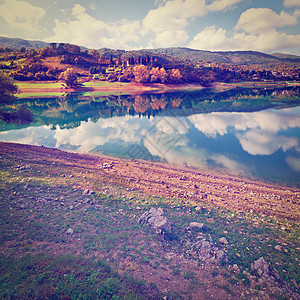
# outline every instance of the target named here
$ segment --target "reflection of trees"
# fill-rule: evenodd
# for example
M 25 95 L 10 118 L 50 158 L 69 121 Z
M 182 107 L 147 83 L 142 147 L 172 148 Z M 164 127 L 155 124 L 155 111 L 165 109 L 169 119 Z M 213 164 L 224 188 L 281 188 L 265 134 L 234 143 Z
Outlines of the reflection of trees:
M 162 97 L 158 98 L 157 96 L 151 96 L 151 102 L 150 104 L 152 109 L 155 110 L 164 110 L 169 102 L 166 98 Z
M 148 98 L 149 97 L 145 97 L 138 95 L 140 96 L 136 96 L 135 99 L 133 106 L 136 112 L 138 113 L 142 113 L 142 114 L 146 112 L 150 107 L 150 102 Z
M 212 89 L 204 89 L 199 91 L 187 92 L 176 92 L 160 94 L 144 94 L 136 96 L 129 95 L 90 97 L 84 96 L 78 93 L 66 94 L 64 97 L 56 98 L 14 99 L 14 101 L 6 104 L 3 101 L 0 109 L 0 119 L 6 123 L 23 125 L 28 124 L 34 121 L 34 125 L 48 125 L 59 126 L 63 128 L 73 128 L 79 126 L 80 122 L 91 120 L 96 123 L 99 118 L 109 118 L 114 116 L 133 115 L 137 114 L 147 116 L 165 115 L 187 116 L 191 114 L 198 113 L 218 111 L 255 111 L 274 106 L 284 107 L 291 103 L 299 104 L 299 94 L 300 90 L 297 86 L 296 88 L 268 89 L 253 89 L 239 88 L 220 92 L 216 92 Z M 1 127 L 7 129 L 7 126 Z M 239 106 L 235 106 L 238 102 Z
M 27 125 L 33 122 L 33 113 L 24 105 L 23 105 L 18 109 L 10 109 L 7 111 L 3 111 L 3 109 L 0 110 L 0 119 L 6 123 L 8 124 Z

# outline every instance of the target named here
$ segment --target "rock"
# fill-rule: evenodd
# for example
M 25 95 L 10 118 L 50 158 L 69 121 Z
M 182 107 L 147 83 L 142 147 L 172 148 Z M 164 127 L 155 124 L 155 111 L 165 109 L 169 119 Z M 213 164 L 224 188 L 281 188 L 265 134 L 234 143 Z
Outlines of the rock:
M 226 245 L 230 244 L 229 243 L 225 237 L 221 237 L 223 238 L 220 238 L 219 242 L 222 244 Z
M 148 220 L 148 223 L 154 228 L 159 230 L 159 234 L 160 233 L 164 231 L 170 233 L 171 233 L 171 225 L 167 218 L 163 216 L 156 216 L 158 217 L 153 217 Z
M 69 228 L 66 232 L 66 234 L 73 234 L 73 232 L 74 232 L 72 228 Z
M 83 194 L 89 194 L 89 189 L 87 189 L 83 191 Z
M 200 229 L 204 227 L 204 223 L 192 222 L 189 224 L 189 227 L 194 228 L 196 228 Z
M 281 251 L 282 251 L 282 246 L 278 245 L 276 245 L 275 248 L 276 250 Z
M 204 238 L 198 242 L 195 244 L 194 244 L 198 249 L 199 258 L 203 259 L 218 260 L 218 261 L 222 260 L 227 262 L 228 260 L 226 253 L 222 250 L 219 250 L 216 245 L 214 245 L 212 241 L 208 241 Z
M 148 224 L 154 228 L 158 234 L 171 233 L 171 225 L 168 219 L 164 216 L 164 212 L 162 208 L 151 208 L 148 212 L 144 212 L 140 217 L 138 220 L 139 223 L 146 223 Z
M 227 256 L 225 252 L 222 250 L 218 250 L 216 253 L 216 259 L 221 260 L 225 260 L 225 261 L 227 260 Z
M 251 268 L 257 271 L 258 275 L 266 280 L 274 283 L 280 279 L 278 272 L 273 268 L 271 267 L 270 263 L 268 263 L 263 259 L 265 258 L 261 257 L 252 264 L 251 263 Z

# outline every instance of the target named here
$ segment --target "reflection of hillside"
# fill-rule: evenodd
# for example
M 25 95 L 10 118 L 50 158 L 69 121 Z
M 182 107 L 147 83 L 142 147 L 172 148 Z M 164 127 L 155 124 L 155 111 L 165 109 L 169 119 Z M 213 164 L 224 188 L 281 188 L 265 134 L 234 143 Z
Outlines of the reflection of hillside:
M 281 89 L 251 89 L 239 88 L 226 91 L 218 92 L 212 89 L 206 89 L 194 92 L 177 92 L 161 94 L 144 94 L 136 96 L 129 95 L 92 97 L 87 97 L 77 93 L 71 94 L 61 98 L 17 99 L 13 104 L 5 106 L 5 111 L 9 112 L 25 106 L 35 116 L 32 125 L 51 125 L 70 128 L 79 126 L 80 122 L 90 119 L 96 122 L 100 118 L 110 118 L 114 116 L 134 115 L 147 116 L 147 117 L 160 115 L 185 116 L 202 113 L 208 113 L 217 111 L 238 112 L 245 112 L 256 111 L 272 107 L 284 107 L 300 104 L 299 95 L 300 90 L 299 87 L 292 87 Z M 14 127 L 11 124 L 1 123 L 1 130 L 6 130 Z

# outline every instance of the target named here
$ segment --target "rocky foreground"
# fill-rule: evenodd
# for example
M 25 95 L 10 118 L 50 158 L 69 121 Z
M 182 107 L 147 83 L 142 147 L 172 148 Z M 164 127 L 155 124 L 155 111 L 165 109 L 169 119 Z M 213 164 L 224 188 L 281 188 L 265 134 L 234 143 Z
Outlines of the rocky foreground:
M 108 261 L 118 276 L 118 284 L 125 282 L 128 274 L 145 281 L 145 294 L 140 294 L 136 298 L 199 299 L 272 299 L 277 297 L 299 299 L 300 269 L 299 265 L 300 259 L 300 189 L 277 185 L 209 172 L 159 163 L 102 156 L 81 155 L 47 148 L 0 142 L 1 172 L 1 233 L 0 254 L 3 262 L 14 258 L 17 262 L 27 255 L 35 256 L 43 254 L 49 257 L 59 257 L 68 253 L 83 259 L 99 257 Z M 12 272 L 0 267 L 0 295 L 15 295 L 25 281 L 17 282 L 11 279 L 11 286 L 3 284 Z M 57 296 L 58 284 L 68 279 L 64 273 L 59 272 L 57 284 L 42 281 L 43 288 L 36 288 L 36 297 Z M 126 298 L 131 290 L 126 284 L 122 294 L 115 289 L 118 299 Z M 64 291 L 59 294 L 74 299 L 74 291 Z M 90 278 L 81 272 L 76 285 Z M 99 298 L 105 292 L 96 290 Z

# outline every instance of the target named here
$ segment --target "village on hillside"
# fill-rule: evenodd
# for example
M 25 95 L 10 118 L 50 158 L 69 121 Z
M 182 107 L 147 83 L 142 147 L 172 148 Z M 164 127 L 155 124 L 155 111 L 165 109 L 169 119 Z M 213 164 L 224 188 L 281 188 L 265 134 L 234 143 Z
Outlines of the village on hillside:
M 194 62 L 187 59 L 181 59 L 167 55 L 152 52 L 147 50 L 133 51 L 102 49 L 98 50 L 92 49 L 82 49 L 77 45 L 61 43 L 51 43 L 49 46 L 42 49 L 26 49 L 25 47 L 15 50 L 8 48 L 0 48 L 0 69 L 15 80 L 22 81 L 53 81 L 62 79 L 62 73 L 71 68 L 76 78 L 84 78 L 83 81 L 94 79 L 108 81 L 151 83 L 195 83 L 205 86 L 209 86 L 214 82 L 224 82 L 228 83 L 246 81 L 292 81 L 299 80 L 299 68 L 289 68 L 282 64 L 283 68 L 271 67 L 262 68 L 261 66 L 245 64 L 232 64 L 215 62 L 203 61 Z

